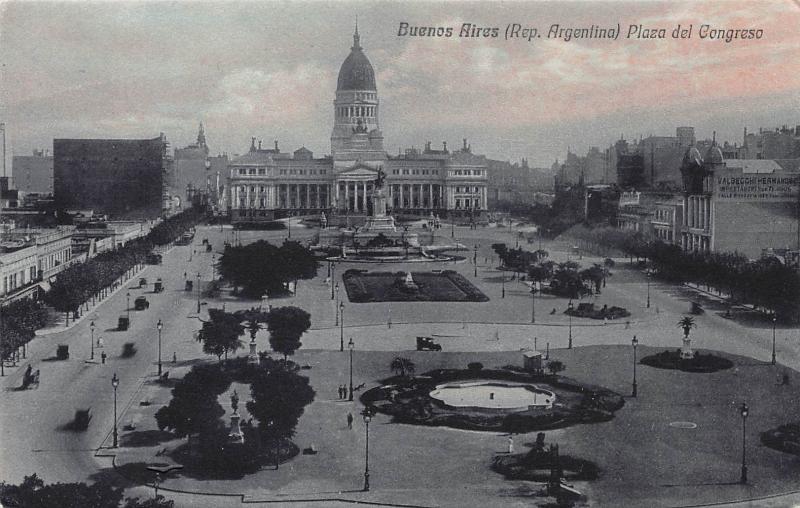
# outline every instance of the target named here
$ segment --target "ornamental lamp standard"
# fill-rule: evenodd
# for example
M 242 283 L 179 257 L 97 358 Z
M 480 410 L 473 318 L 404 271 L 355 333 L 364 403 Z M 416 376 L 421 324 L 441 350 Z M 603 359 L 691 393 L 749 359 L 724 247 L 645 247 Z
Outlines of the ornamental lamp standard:
M 354 342 L 351 336 L 348 343 L 349 355 L 349 395 L 348 400 L 353 402 L 353 360 Z
M 215 254 L 212 254 L 211 263 L 211 268 L 212 278 L 212 282 L 215 278 Z
M 649 270 L 646 273 L 647 287 L 647 293 L 646 308 L 648 308 L 649 309 L 651 305 L 650 300 L 650 281 L 651 273 Z
M 637 380 L 636 376 L 637 354 L 637 347 L 639 342 L 635 335 L 631 342 L 633 349 L 633 372 L 632 393 L 632 397 L 637 397 Z
M 746 453 L 746 419 L 749 413 L 749 409 L 746 403 L 742 403 L 740 407 L 740 412 L 742 419 L 742 459 L 741 474 L 740 483 L 745 484 L 747 483 L 747 476 Z
M 162 332 L 163 324 L 160 318 L 157 323 L 158 337 L 158 376 L 160 377 L 162 374 L 162 367 L 161 350 Z
M 335 262 L 331 262 L 330 276 L 331 282 L 331 300 L 334 300 L 334 287 L 333 280 L 335 277 Z
M 130 292 L 127 292 L 126 295 L 127 303 L 127 307 L 126 309 L 128 321 L 130 322 Z
M 91 339 L 91 348 L 90 359 L 93 360 L 94 358 L 94 339 L 95 323 L 93 319 L 90 323 Z
M 119 379 L 115 372 L 111 381 L 112 386 L 114 390 L 114 411 L 113 434 L 113 448 L 118 448 L 118 441 L 117 418 L 117 389 L 119 385 Z
M 568 304 L 569 325 L 568 348 L 568 349 L 572 349 L 573 338 L 572 333 L 572 312 L 574 308 L 574 306 L 572 300 L 570 300 Z
M 478 246 L 476 243 L 474 246 L 473 260 L 474 268 L 474 276 L 477 277 L 477 252 Z
M 201 294 L 200 285 L 200 273 L 198 272 L 196 278 L 197 276 L 197 314 L 199 314 L 201 309 L 201 305 L 200 298 Z
M 505 296 L 505 278 L 504 271 L 501 270 L 501 288 L 502 286 L 501 293 L 501 298 L 504 298 Z
M 531 323 L 535 323 L 535 295 L 536 291 L 535 282 L 533 282 L 532 285 L 530 293 L 531 293 L 532 299 L 532 306 Z
M 776 322 L 777 318 L 775 313 L 773 311 L 772 316 L 772 349 L 771 364 L 776 366 Z
M 334 305 L 335 315 L 335 326 L 339 326 L 339 305 L 338 307 L 339 299 L 338 295 L 339 293 L 338 281 L 335 285 L 336 301 Z
M 369 476 L 369 424 L 371 420 L 373 413 L 370 407 L 366 407 L 362 413 L 364 424 L 365 422 L 365 434 L 366 438 L 365 445 L 365 461 L 364 484 L 363 491 L 370 491 Z
M 339 322 L 340 326 L 340 352 L 344 351 L 343 331 L 343 327 L 344 319 L 343 320 L 344 303 L 340 301 L 339 306 L 339 310 L 340 318 Z

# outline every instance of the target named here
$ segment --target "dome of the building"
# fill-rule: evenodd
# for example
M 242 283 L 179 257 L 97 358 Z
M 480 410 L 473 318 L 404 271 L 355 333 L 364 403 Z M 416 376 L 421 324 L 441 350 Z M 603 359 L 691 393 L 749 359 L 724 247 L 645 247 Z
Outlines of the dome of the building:
M 723 163 L 723 156 L 721 150 L 714 142 L 706 154 L 705 161 L 710 164 L 718 164 Z
M 341 66 L 338 77 L 337 91 L 354 90 L 360 90 L 377 91 L 373 67 L 364 53 L 360 45 L 360 38 L 357 29 L 354 35 L 354 44 L 349 54 Z
M 692 145 L 685 153 L 684 158 L 684 165 L 694 164 L 692 165 L 702 166 L 703 160 L 698 149 Z

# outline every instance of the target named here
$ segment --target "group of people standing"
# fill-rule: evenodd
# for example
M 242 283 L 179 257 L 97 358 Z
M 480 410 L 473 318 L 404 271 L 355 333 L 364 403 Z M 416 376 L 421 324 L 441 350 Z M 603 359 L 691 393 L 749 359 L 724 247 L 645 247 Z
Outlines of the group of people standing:
M 347 385 L 339 385 L 338 390 L 338 396 L 340 400 L 343 400 L 348 398 L 348 390 L 346 386 Z

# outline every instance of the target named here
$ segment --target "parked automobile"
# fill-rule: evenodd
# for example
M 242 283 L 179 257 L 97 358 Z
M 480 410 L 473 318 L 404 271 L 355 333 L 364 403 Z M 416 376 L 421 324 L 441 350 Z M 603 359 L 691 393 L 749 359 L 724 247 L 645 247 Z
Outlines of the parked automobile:
M 139 283 L 139 287 L 141 288 L 147 286 L 148 282 L 146 278 L 140 278 Z
M 163 291 L 163 283 L 161 278 L 158 278 L 154 284 L 154 291 L 155 293 L 159 293 Z
M 136 298 L 134 303 L 134 307 L 136 311 L 144 310 L 148 308 L 149 308 L 149 303 L 148 301 L 145 297 L 141 296 L 137 298 Z
M 185 291 L 189 292 L 193 291 L 193 281 L 191 280 L 186 280 L 185 283 Z
M 441 345 L 437 343 L 430 337 L 422 337 L 418 336 L 416 339 L 416 347 L 417 351 L 441 351 L 442 349 Z
M 118 325 L 117 329 L 120 331 L 124 331 L 128 329 L 130 324 L 130 321 L 127 315 L 120 315 L 118 319 Z

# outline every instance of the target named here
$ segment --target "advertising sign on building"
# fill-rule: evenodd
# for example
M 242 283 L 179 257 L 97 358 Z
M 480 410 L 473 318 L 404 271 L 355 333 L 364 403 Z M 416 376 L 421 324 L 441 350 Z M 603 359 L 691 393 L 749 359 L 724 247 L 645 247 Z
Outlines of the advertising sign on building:
M 797 200 L 800 184 L 800 174 L 786 173 L 760 174 L 744 174 L 739 172 L 730 174 L 714 175 L 714 197 L 718 201 L 757 202 L 783 202 Z

